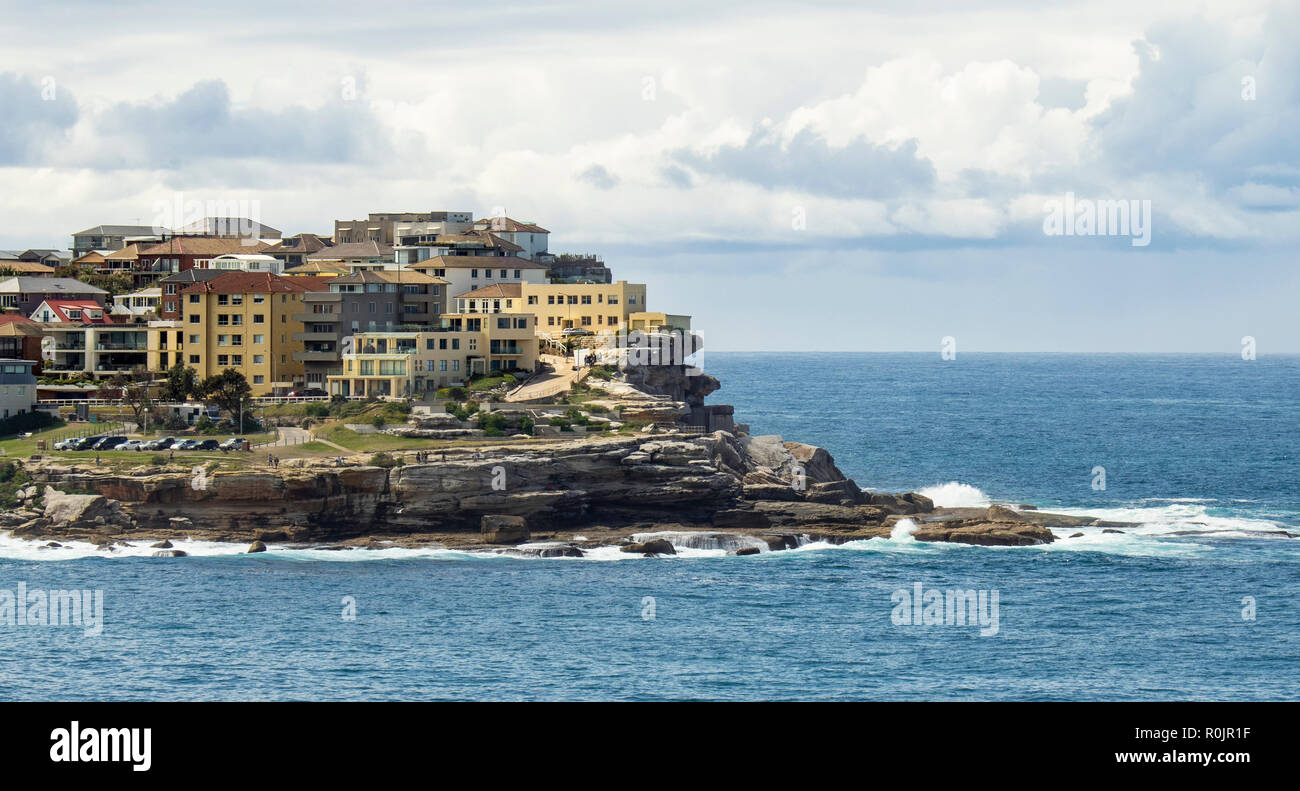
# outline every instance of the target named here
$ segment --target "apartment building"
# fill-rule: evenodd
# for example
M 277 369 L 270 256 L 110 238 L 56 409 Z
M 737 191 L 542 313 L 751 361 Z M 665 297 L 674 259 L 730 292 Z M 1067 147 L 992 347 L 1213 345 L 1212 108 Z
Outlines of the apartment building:
M 304 294 L 326 288 L 323 281 L 306 277 L 285 278 L 270 273 L 227 272 L 218 277 L 191 285 L 181 291 L 184 318 L 181 322 L 183 341 L 180 351 L 184 363 L 195 370 L 200 379 L 234 368 L 244 374 L 255 395 L 277 395 L 305 382 L 303 363 L 293 355 L 302 350 L 303 322 L 296 317 L 304 312 Z M 175 326 L 160 327 L 154 331 L 175 333 Z M 159 337 L 155 343 L 158 353 L 162 352 L 163 339 Z
M 149 337 L 147 326 L 143 324 L 114 322 L 104 306 L 95 300 L 49 299 L 42 302 L 31 314 L 30 319 L 40 324 L 46 338 L 42 348 L 46 359 L 43 369 L 46 374 L 69 376 L 76 373 L 88 373 L 98 377 L 108 377 L 119 373 L 147 370 Z
M 401 397 L 410 396 L 465 382 L 472 376 L 512 370 L 533 371 L 537 365 L 538 344 L 532 316 L 521 314 L 491 316 L 450 314 L 443 317 L 441 327 L 417 331 L 382 331 L 358 333 L 354 338 L 354 351 L 342 355 L 342 372 L 328 376 L 327 387 L 331 395 L 388 396 Z
M 162 290 L 160 308 L 158 312 L 159 319 L 166 320 L 179 320 L 183 318 L 183 311 L 185 303 L 180 296 L 180 292 L 191 285 L 213 279 L 227 273 L 223 270 L 201 269 L 190 268 L 184 271 L 169 275 L 158 281 L 158 285 Z
M 541 284 L 547 282 L 547 265 L 517 257 L 469 256 L 438 256 L 402 267 L 402 271 L 419 271 L 448 281 L 449 293 L 454 296 L 496 283 L 510 283 L 517 284 L 528 283 Z
M 305 380 L 309 386 L 324 388 L 328 375 L 341 373 L 345 339 L 359 332 L 437 325 L 447 306 L 447 281 L 417 271 L 360 271 L 347 275 L 323 279 L 325 289 L 303 294 L 302 313 L 294 317 L 304 325 L 297 338 L 304 346 L 294 357 L 304 365 Z
M 162 289 L 159 285 L 124 294 L 119 294 L 112 297 L 113 301 L 112 314 L 120 318 L 143 317 L 156 315 L 160 307 Z
M 646 286 L 621 280 L 610 284 L 586 284 L 582 282 L 557 282 L 553 284 L 531 284 L 527 282 L 520 286 L 519 303 L 502 302 L 499 310 L 537 315 L 537 332 L 548 334 L 558 334 L 566 329 L 576 328 L 599 332 L 603 329 L 611 330 L 628 329 L 628 315 L 646 309 Z M 483 310 L 482 298 L 472 291 L 457 298 L 455 310 L 474 312 L 473 302 L 477 302 L 477 312 L 498 312 Z M 495 308 L 494 302 L 488 306 Z
M 409 235 L 417 230 L 431 230 L 435 233 L 452 233 L 468 230 L 473 220 L 472 212 L 433 211 L 429 212 L 385 212 L 369 213 L 366 220 L 335 220 L 333 241 L 336 245 L 354 242 L 371 241 L 392 247 L 398 237 L 398 227 L 403 226 L 403 232 Z
M 441 256 L 468 256 L 517 257 L 524 252 L 524 248 L 488 231 L 468 230 L 462 233 L 443 233 L 428 235 L 399 236 L 398 244 L 394 246 L 394 259 L 399 267 Z

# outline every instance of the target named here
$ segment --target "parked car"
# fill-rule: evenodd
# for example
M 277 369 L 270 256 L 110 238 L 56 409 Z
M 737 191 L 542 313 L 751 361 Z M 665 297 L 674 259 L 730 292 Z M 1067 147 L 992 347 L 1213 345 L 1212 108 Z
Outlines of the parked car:
M 93 445 L 91 449 L 98 451 L 103 451 L 112 450 L 117 448 L 124 443 L 130 438 L 123 436 L 105 436 Z
M 54 450 L 73 450 L 76 443 L 80 442 L 81 438 L 77 437 L 70 438 L 67 438 L 56 441 L 52 446 Z
M 142 450 L 165 450 L 170 448 L 178 441 L 173 437 L 161 437 L 145 442 L 142 447 Z
M 289 392 L 289 397 L 324 397 L 328 395 L 325 390 L 318 388 L 299 388 Z
M 94 435 L 80 438 L 68 449 L 78 451 L 90 450 L 97 442 L 104 439 L 104 435 Z
M 144 440 L 136 439 L 130 439 L 125 442 L 117 446 L 116 450 L 131 451 L 141 451 L 145 442 Z
M 219 441 L 215 439 L 205 439 L 203 440 L 199 440 L 195 446 L 189 449 L 196 450 L 217 450 L 221 447 Z
M 242 437 L 232 437 L 220 443 L 219 448 L 222 450 L 242 450 L 244 444 L 246 440 Z
M 194 448 L 199 442 L 199 440 L 193 439 L 180 439 L 171 446 L 171 450 L 177 450 L 182 451 L 194 449 Z
M 566 328 L 561 332 L 562 337 L 569 337 L 578 336 L 593 335 L 593 331 L 575 327 L 569 327 L 571 328 Z

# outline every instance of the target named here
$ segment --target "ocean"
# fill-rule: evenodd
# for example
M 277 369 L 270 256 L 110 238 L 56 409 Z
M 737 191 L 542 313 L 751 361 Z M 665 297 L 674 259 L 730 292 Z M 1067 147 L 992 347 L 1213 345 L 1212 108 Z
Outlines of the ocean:
M 1017 504 L 1141 523 L 1118 534 L 1083 527 L 1084 536 L 1033 548 L 920 544 L 903 529 L 884 539 L 734 557 L 717 548 L 685 548 L 679 557 L 647 559 L 603 551 L 585 559 L 523 559 L 431 550 L 288 550 L 243 556 L 234 546 L 177 542 L 191 558 L 153 559 L 143 547 L 107 555 L 84 546 L 48 550 L 0 536 L 0 607 L 6 590 L 100 590 L 103 596 L 103 632 L 88 635 L 83 628 L 0 624 L 0 700 L 1241 700 L 1300 699 L 1300 540 L 1281 533 L 1300 529 L 1300 357 L 1181 355 L 960 354 L 949 362 L 934 354 L 756 354 L 706 352 L 703 367 L 724 385 L 709 401 L 732 404 L 752 431 L 823 446 L 861 487 L 885 491 L 920 490 L 942 505 Z M 906 601 L 919 587 L 928 592 L 977 591 L 996 601 L 996 629 L 944 619 L 930 624 Z

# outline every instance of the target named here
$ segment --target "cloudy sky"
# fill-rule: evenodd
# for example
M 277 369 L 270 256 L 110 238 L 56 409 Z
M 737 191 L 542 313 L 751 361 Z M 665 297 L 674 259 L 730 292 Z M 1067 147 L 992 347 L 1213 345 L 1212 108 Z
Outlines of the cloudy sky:
M 0 248 L 70 245 L 72 231 L 100 223 L 152 223 L 160 200 L 257 201 L 262 221 L 288 232 L 331 233 L 333 220 L 383 210 L 495 210 L 549 227 L 552 251 L 601 252 L 617 277 L 650 283 L 650 308 L 692 314 L 710 349 L 934 350 L 950 335 L 960 351 L 1238 351 L 1244 335 L 1256 337 L 1260 354 L 1300 351 L 1300 46 L 1298 2 L 980 2 L 831 2 L 484 2 L 433 5 L 389 2 L 296 4 L 239 0 L 203 7 L 136 1 L 21 4 L 5 0 L 0 53 Z M 1149 239 L 1044 233 L 1049 207 L 1069 194 L 1082 201 L 1150 201 Z

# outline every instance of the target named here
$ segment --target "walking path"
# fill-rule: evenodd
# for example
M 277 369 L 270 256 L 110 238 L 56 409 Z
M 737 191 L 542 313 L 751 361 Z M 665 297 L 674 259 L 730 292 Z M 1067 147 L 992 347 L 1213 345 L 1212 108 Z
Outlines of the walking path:
M 526 402 L 559 394 L 568 390 L 572 384 L 585 376 L 590 367 L 585 367 L 581 370 L 573 370 L 572 358 L 545 354 L 538 357 L 541 361 L 550 365 L 551 370 L 546 373 L 538 374 L 506 395 L 505 400 L 509 402 Z

